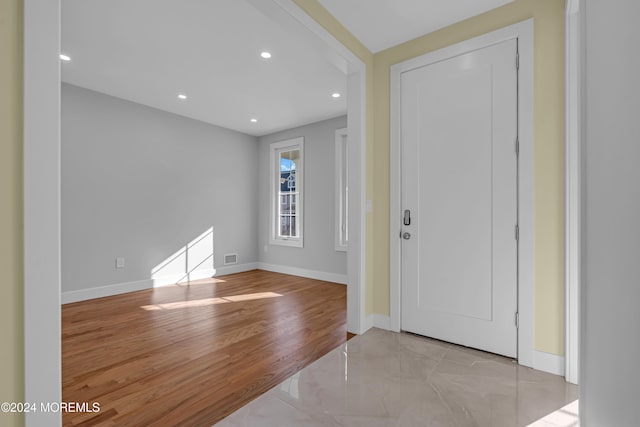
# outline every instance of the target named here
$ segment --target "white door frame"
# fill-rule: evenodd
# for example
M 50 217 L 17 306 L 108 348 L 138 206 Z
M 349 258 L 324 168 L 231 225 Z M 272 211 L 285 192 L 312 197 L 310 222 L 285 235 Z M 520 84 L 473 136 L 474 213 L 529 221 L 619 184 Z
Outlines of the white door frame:
M 349 136 L 348 155 L 348 177 L 351 195 L 356 195 L 348 200 L 348 208 L 349 212 L 348 225 L 350 232 L 347 254 L 347 330 L 353 333 L 362 334 L 368 329 L 365 318 L 366 208 L 366 83 L 366 64 L 291 0 L 272 0 L 330 47 L 334 52 L 347 61 L 347 100 L 348 122 L 347 127 Z
M 391 110 L 390 185 L 391 191 L 390 220 L 390 325 L 392 330 L 400 332 L 401 326 L 401 247 L 400 243 L 401 205 L 400 98 L 400 78 L 402 73 L 507 40 L 518 38 L 520 63 L 519 76 L 519 138 L 520 142 L 519 161 L 518 203 L 520 232 L 518 258 L 518 280 L 519 284 L 518 301 L 519 319 L 518 342 L 518 363 L 525 366 L 533 367 L 534 340 L 533 325 L 534 293 L 534 201 L 533 88 L 533 19 L 525 21 L 443 48 L 395 65 L 391 67 Z
M 580 288 L 580 218 L 581 190 L 580 109 L 580 89 L 582 83 L 580 77 L 580 25 L 581 15 L 580 0 L 567 0 L 566 5 L 565 28 L 566 33 L 565 62 L 565 107 L 566 111 L 565 120 L 565 277 L 565 377 L 570 383 L 579 384 L 579 310 Z
M 62 398 L 61 387 L 61 322 L 60 298 L 61 286 L 60 205 L 60 26 L 60 0 L 25 0 L 24 11 L 24 275 L 25 402 L 60 402 Z M 365 293 L 365 229 L 366 115 L 366 65 L 291 0 L 271 0 L 326 43 L 334 52 L 345 60 L 347 65 L 348 109 L 348 129 L 350 137 L 349 168 L 349 179 L 353 197 L 349 201 L 349 227 L 351 232 L 348 252 L 347 329 L 355 333 L 363 333 L 366 327 L 364 307 Z M 25 414 L 25 423 L 31 427 L 61 425 L 61 413 L 36 412 Z
M 61 341 L 60 294 L 61 290 L 60 203 L 60 62 L 59 58 L 60 42 L 60 0 L 25 0 L 24 5 L 24 208 L 24 336 L 25 402 L 60 402 L 62 398 L 61 387 Z M 31 426 L 61 425 L 61 413 L 25 412 L 25 424 Z

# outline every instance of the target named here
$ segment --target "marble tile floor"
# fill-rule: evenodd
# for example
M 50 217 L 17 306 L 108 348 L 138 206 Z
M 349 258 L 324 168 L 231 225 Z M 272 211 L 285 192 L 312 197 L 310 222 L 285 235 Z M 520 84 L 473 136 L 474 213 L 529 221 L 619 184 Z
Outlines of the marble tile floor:
M 551 413 L 527 427 L 580 427 L 579 412 L 579 401 L 575 400 L 567 405 Z
M 564 378 L 520 366 L 511 359 L 410 334 L 371 329 L 367 333 L 353 338 L 221 421 L 215 427 L 248 426 L 367 426 L 448 426 L 462 427 L 471 426 L 504 427 L 527 426 L 578 399 L 578 387 L 565 382 Z

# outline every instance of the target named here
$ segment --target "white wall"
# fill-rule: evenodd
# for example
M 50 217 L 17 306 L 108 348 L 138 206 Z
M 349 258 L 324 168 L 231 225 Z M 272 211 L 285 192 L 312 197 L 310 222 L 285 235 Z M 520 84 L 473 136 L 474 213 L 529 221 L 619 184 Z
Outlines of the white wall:
M 257 224 L 257 138 L 70 85 L 64 84 L 62 88 L 62 292 L 67 292 L 150 279 L 150 273 L 153 268 L 210 227 L 214 226 L 215 266 L 220 268 L 224 253 L 238 253 L 238 263 L 255 263 L 258 257 L 256 244 Z M 115 269 L 115 257 L 125 257 L 125 268 Z
M 586 427 L 613 426 L 617 427 L 638 426 L 638 413 L 640 374 L 640 216 L 640 61 L 638 53 L 640 5 L 636 0 L 597 1 L 587 0 L 585 25 L 586 61 L 584 71 L 586 82 L 585 103 L 584 166 L 583 251 L 582 314 L 580 390 L 581 426 Z
M 334 187 L 335 173 L 334 166 L 335 130 L 347 127 L 347 118 L 344 116 L 264 136 L 259 138 L 259 179 L 258 183 L 259 195 L 259 259 L 261 263 L 332 274 L 346 277 L 347 271 L 346 252 L 335 251 L 334 234 L 335 191 Z M 276 142 L 301 136 L 304 137 L 304 248 L 273 245 L 269 244 L 270 229 L 270 175 L 270 144 Z

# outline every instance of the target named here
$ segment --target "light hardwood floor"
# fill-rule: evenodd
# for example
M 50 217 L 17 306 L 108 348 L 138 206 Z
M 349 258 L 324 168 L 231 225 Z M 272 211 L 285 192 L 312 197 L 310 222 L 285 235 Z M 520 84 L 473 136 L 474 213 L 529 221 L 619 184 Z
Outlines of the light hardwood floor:
M 210 426 L 328 352 L 346 341 L 346 287 L 342 285 L 258 270 L 194 282 L 64 305 L 62 309 L 62 358 L 63 398 L 64 402 L 100 402 L 100 413 L 64 413 L 63 425 L 172 426 Z

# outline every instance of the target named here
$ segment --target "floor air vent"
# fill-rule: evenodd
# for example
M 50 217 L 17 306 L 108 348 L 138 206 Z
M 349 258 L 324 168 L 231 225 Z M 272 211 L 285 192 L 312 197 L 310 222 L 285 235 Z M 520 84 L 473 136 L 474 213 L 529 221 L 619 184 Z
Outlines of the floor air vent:
M 224 265 L 236 264 L 237 262 L 237 254 L 233 253 L 235 254 L 225 254 L 224 257 Z

